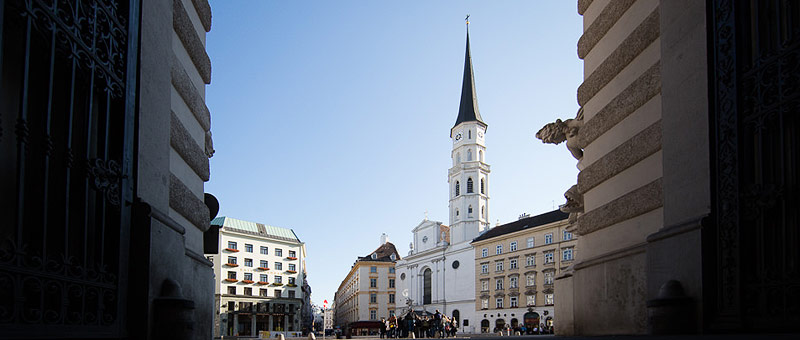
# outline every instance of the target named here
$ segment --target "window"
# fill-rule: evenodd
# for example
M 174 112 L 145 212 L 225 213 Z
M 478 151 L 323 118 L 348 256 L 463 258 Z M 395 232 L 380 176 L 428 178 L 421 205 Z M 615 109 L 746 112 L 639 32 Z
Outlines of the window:
M 260 279 L 258 279 L 262 282 L 268 282 L 268 275 L 266 274 L 260 274 Z
M 234 286 L 228 286 L 227 288 L 228 294 L 230 294 L 235 295 L 236 293 L 236 287 Z
M 488 268 L 488 264 L 482 264 L 481 267 L 481 273 L 485 274 L 489 272 Z
M 482 206 L 481 207 L 481 217 L 484 218 L 485 216 L 485 210 L 484 208 L 486 207 Z
M 467 179 L 467 193 L 473 193 L 473 181 L 471 177 Z
M 260 267 L 262 268 L 266 268 L 270 267 L 268 265 L 268 261 L 264 260 L 260 260 Z
M 396 254 L 392 253 L 390 256 L 390 260 L 395 261 L 396 259 Z M 390 271 L 390 273 L 393 273 L 394 272 L 394 268 L 391 268 Z
M 228 301 L 228 310 L 230 311 L 234 311 L 235 307 L 235 303 L 236 304 L 234 301 Z
M 260 254 L 265 255 L 269 254 L 268 253 L 268 247 L 264 246 L 261 246 L 260 249 Z
M 530 255 L 526 256 L 526 266 L 535 266 L 535 256 L 533 255 Z
M 293 290 L 289 290 L 288 293 L 288 297 L 291 298 L 295 298 L 296 296 L 296 292 Z
M 551 244 L 553 241 L 553 234 L 551 233 L 549 233 L 545 235 L 545 244 Z
M 275 269 L 278 270 L 282 270 L 282 262 L 275 262 L 274 265 L 275 265 Z
M 236 279 L 236 272 L 232 271 L 231 271 L 226 272 L 228 273 L 227 277 L 230 279 Z
M 259 296 L 266 297 L 268 297 L 268 289 L 262 288 L 260 289 L 259 290 Z
M 371 293 L 370 296 L 370 303 L 377 303 L 377 294 L 375 293 Z
M 377 288 L 377 279 L 375 278 L 370 278 L 370 288 Z
M 531 237 L 527 239 L 527 248 L 530 248 L 534 247 L 534 237 Z
M 499 262 L 495 262 L 496 266 L 496 271 L 499 272 L 504 270 L 503 265 L 503 261 L 497 261 Z
M 511 259 L 510 262 L 510 269 L 514 269 L 518 268 L 518 260 L 516 259 Z
M 388 273 L 389 272 L 391 274 L 397 273 L 396 272 L 396 268 L 394 267 L 389 267 Z M 391 255 L 394 256 L 394 254 Z
M 252 292 L 252 288 L 248 287 L 245 287 L 244 290 L 244 295 L 252 296 L 253 295 Z
M 545 253 L 544 257 L 545 259 L 544 263 L 546 264 L 553 263 L 554 261 L 554 256 L 553 252 L 547 252 L 549 253 Z
M 488 250 L 487 248 L 483 248 L 481 252 L 482 256 L 483 257 L 487 257 L 488 255 Z
M 503 250 L 503 249 L 502 245 L 497 245 L 496 248 L 496 253 L 497 255 L 502 254 Z
M 296 265 L 294 264 L 288 264 L 288 270 L 292 271 L 296 271 Z
M 288 280 L 288 284 L 295 284 L 296 282 L 296 281 L 295 277 L 289 277 Z
M 518 298 L 516 297 L 510 297 L 509 309 L 510 308 L 514 308 L 518 307 Z
M 275 249 L 274 250 L 275 256 L 281 257 L 282 255 L 282 250 L 283 249 L 277 248 Z
M 395 303 L 395 294 L 391 293 L 389 295 L 389 303 Z
M 395 279 L 389 279 L 389 288 L 395 288 Z
M 370 273 L 377 273 L 377 267 L 375 266 L 371 266 L 370 269 Z
M 292 257 L 296 257 L 296 251 L 291 250 L 287 252 L 290 254 L 287 256 Z
M 456 164 L 459 164 L 461 160 L 460 157 L 460 153 L 457 153 L 456 156 Z
M 565 230 L 564 229 L 562 238 L 564 241 L 571 240 L 572 238 L 572 233 Z
M 460 185 L 459 181 L 456 181 L 455 186 L 455 196 L 458 196 L 460 193 Z
M 503 307 L 503 298 L 496 298 L 496 308 L 498 309 L 502 309 Z
M 228 248 L 231 249 L 237 249 L 237 242 L 232 241 L 228 241 Z
M 485 194 L 485 184 L 484 179 L 481 179 L 480 182 L 480 192 L 481 194 Z M 482 151 L 481 154 L 481 161 L 483 161 L 482 158 Z
M 545 304 L 548 305 L 553 305 L 554 303 L 554 294 L 545 294 Z
M 544 284 L 553 284 L 553 272 L 545 272 L 544 275 Z
M 488 298 L 483 298 L 481 301 L 481 308 L 484 309 L 488 309 Z
M 253 253 L 251 252 L 253 252 L 253 245 L 251 244 L 245 244 L 245 252 Z
M 565 261 L 569 261 L 573 260 L 573 249 L 571 248 L 567 248 L 562 251 L 562 260 Z
M 233 256 L 229 256 L 228 258 L 228 262 L 226 263 L 233 264 L 237 264 L 237 258 Z
M 281 290 L 279 289 L 275 289 L 274 292 L 274 297 L 280 298 L 281 296 Z
M 375 310 L 370 310 L 370 320 L 376 320 L 377 318 L 377 311 Z
M 244 280 L 251 280 L 252 282 L 252 273 L 244 273 Z
M 430 304 L 431 302 L 431 278 L 432 272 L 430 268 L 427 268 L 423 273 L 423 304 Z
M 504 288 L 503 279 L 501 278 L 497 279 L 496 280 L 496 290 L 503 290 Z
M 512 252 L 517 250 L 517 242 L 515 241 L 510 243 L 510 251 Z
M 518 277 L 514 276 L 509 278 L 509 287 L 512 288 L 518 288 Z
M 274 277 L 275 283 L 282 283 L 282 276 L 278 275 L 277 275 Z
M 472 154 L 471 150 L 468 149 L 467 152 L 467 161 L 471 161 L 472 159 Z M 470 131 L 469 130 L 471 136 L 471 129 Z
M 253 265 L 253 260 L 251 259 L 245 258 L 244 262 L 244 266 L 247 267 L 252 267 Z
M 526 302 L 527 306 L 535 306 L 535 295 L 529 295 L 526 297 L 527 301 Z
M 487 280 L 482 280 L 481 283 L 481 291 L 488 291 L 489 289 L 489 281 Z
M 371 259 L 375 260 L 376 258 L 377 260 L 377 255 L 378 254 L 375 253 L 371 254 Z
M 535 280 L 535 273 L 533 273 L 526 276 L 526 286 L 534 286 L 536 285 Z
M 472 205 L 469 205 L 468 208 L 468 217 L 471 217 L 473 212 L 473 210 Z

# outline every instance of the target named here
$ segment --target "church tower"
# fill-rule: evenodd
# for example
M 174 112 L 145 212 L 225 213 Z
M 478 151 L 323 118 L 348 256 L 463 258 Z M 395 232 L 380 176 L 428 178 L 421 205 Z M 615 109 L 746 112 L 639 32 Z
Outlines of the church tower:
M 461 98 L 457 119 L 450 133 L 453 145 L 451 154 L 452 167 L 448 170 L 450 223 L 450 244 L 457 244 L 470 241 L 489 228 L 489 179 L 490 167 L 485 161 L 486 154 L 485 137 L 487 125 L 482 119 L 479 113 L 474 80 L 469 40 L 468 21 L 467 26 L 466 48 Z

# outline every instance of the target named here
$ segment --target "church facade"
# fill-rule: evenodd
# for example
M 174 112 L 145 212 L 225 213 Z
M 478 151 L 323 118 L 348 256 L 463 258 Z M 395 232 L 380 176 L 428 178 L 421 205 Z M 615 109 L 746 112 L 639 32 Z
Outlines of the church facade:
M 474 324 L 475 288 L 475 257 L 470 242 L 489 227 L 489 179 L 490 167 L 485 161 L 486 154 L 485 137 L 487 126 L 479 114 L 474 81 L 468 32 L 467 35 L 464 71 L 460 104 L 457 119 L 450 132 L 452 143 L 452 166 L 448 171 L 449 195 L 449 226 L 441 222 L 425 219 L 412 230 L 413 238 L 408 256 L 397 262 L 396 269 L 399 276 L 398 289 L 404 301 L 398 303 L 397 314 L 403 314 L 410 308 L 416 311 L 433 313 L 438 310 L 448 316 L 455 317 L 459 323 L 459 332 L 472 333 L 478 330 Z

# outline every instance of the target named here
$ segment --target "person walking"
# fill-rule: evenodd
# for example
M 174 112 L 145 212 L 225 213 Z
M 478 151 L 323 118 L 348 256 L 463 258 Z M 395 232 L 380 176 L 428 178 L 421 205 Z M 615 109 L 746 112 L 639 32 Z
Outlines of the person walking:
M 381 318 L 381 325 L 379 328 L 380 338 L 382 339 L 385 337 L 386 333 L 386 327 L 387 327 L 385 318 Z

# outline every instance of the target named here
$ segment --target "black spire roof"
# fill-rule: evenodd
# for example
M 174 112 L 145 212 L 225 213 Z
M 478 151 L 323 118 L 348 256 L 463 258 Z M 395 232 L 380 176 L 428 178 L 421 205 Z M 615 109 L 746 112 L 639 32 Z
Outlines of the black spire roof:
M 479 112 L 475 87 L 471 55 L 469 39 L 468 24 L 467 26 L 466 48 L 462 90 L 458 115 L 454 127 L 464 122 L 476 121 L 485 127 L 487 124 L 483 122 Z

